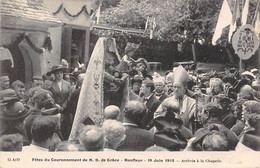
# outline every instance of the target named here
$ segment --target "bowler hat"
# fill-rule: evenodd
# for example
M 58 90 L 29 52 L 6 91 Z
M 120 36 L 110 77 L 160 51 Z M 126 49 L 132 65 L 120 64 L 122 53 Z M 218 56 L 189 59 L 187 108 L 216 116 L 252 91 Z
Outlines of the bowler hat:
M 67 68 L 62 65 L 56 65 L 52 66 L 52 67 L 49 71 L 48 73 L 47 71 L 47 75 L 50 75 L 58 71 L 63 71 L 64 72 Z
M 7 89 L 0 91 L 0 105 L 4 105 L 8 103 L 9 102 L 13 101 L 17 101 L 19 100 L 17 96 L 15 91 L 12 89 Z
M 156 117 L 154 120 L 154 124 L 155 126 L 158 130 L 162 130 L 163 128 L 172 127 L 181 127 L 183 123 L 184 122 L 180 119 L 175 118 L 171 117 L 163 116 L 158 116 L 160 117 Z
M 18 101 L 11 103 L 11 107 L 7 107 L 7 105 L 4 105 L 0 106 L 1 110 L 0 108 L 0 118 L 4 120 L 16 120 L 21 119 L 27 117 L 30 113 L 29 108 L 28 106 L 23 104 L 22 102 Z

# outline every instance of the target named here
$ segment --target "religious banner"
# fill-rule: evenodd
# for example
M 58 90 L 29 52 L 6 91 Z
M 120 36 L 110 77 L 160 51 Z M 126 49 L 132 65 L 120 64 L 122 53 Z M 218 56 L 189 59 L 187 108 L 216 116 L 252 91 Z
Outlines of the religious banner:
M 256 35 L 254 28 L 250 25 L 249 24 L 242 26 L 233 36 L 232 41 L 232 45 L 234 49 L 236 54 L 243 60 L 246 60 L 250 58 L 255 53 L 259 46 L 259 40 Z
M 83 124 L 86 119 L 91 119 L 95 124 L 96 125 L 101 125 L 103 121 L 103 90 L 104 68 L 104 43 L 105 39 L 106 38 L 102 37 L 97 42 L 91 57 L 89 63 L 79 96 L 79 99 L 72 128 L 69 140 L 73 140 L 77 139 L 81 130 L 81 127 L 85 125 Z

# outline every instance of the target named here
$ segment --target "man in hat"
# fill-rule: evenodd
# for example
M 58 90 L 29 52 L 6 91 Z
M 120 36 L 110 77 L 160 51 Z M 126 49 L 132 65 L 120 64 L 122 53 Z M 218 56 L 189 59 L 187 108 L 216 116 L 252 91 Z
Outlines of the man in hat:
M 189 80 L 189 76 L 185 69 L 182 66 L 176 67 L 173 72 L 173 96 L 170 97 L 164 100 L 165 101 L 169 99 L 173 101 L 178 101 L 180 106 L 180 117 L 183 122 L 183 125 L 189 129 L 193 132 L 195 128 L 194 127 L 195 124 L 194 121 L 196 117 L 196 113 L 195 115 L 196 109 L 196 104 L 195 106 L 196 101 L 192 98 L 191 98 L 186 95 L 187 87 L 187 83 Z M 160 105 L 154 115 L 154 119 L 155 118 L 161 115 L 163 110 L 162 107 L 162 105 Z
M 249 85 L 251 85 L 253 81 L 255 78 L 254 74 L 252 72 L 246 71 L 242 73 L 241 73 L 240 77 L 241 75 L 241 79 L 246 79 L 247 80 Z
M 221 105 L 214 103 L 210 103 L 206 104 L 201 112 L 200 114 L 199 112 L 199 118 L 203 125 L 203 128 L 201 128 L 194 133 L 194 137 L 198 137 L 208 131 L 212 125 L 218 129 L 218 130 L 226 135 L 228 141 L 229 147 L 230 150 L 234 150 L 238 142 L 238 138 L 235 134 L 235 133 L 231 131 L 223 125 L 221 119 L 223 112 Z
M 0 76 L 0 90 L 4 90 L 9 88 L 9 84 L 10 84 L 8 75 L 4 75 Z
M 43 80 L 42 76 L 36 75 L 34 77 L 33 75 L 32 82 L 32 87 L 42 87 L 43 85 Z
M 72 44 L 71 47 L 71 68 L 72 72 L 75 68 L 79 68 L 80 62 L 79 64 L 80 57 L 78 53 L 79 53 L 78 48 L 76 44 Z
M 43 114 L 43 110 L 49 109 L 53 109 L 53 111 L 49 111 L 49 114 L 44 114 L 47 115 L 52 115 L 57 114 L 57 109 L 55 112 L 54 108 L 56 107 L 50 91 L 42 89 L 41 89 L 37 91 L 36 92 L 32 98 L 33 106 L 30 110 L 30 114 L 29 116 L 25 118 L 24 123 L 27 133 L 28 138 L 31 142 L 32 137 L 31 134 L 31 130 L 32 124 L 35 119 Z
M 71 84 L 63 79 L 63 72 L 64 72 L 66 68 L 61 65 L 54 65 L 48 73 L 50 74 L 54 74 L 55 78 L 50 89 L 50 91 L 51 91 L 56 104 L 57 104 L 61 107 L 59 107 L 59 111 L 61 111 L 61 131 L 64 138 L 68 138 L 68 137 L 70 133 L 70 128 L 68 122 L 69 124 L 70 119 L 69 115 L 67 113 L 63 113 L 64 110 L 67 106 L 71 93 Z
M 157 78 L 153 80 L 154 82 L 155 88 L 155 92 L 156 98 L 160 100 L 162 102 L 167 98 L 170 96 L 165 92 L 165 80 L 164 82 L 163 78 L 159 77 L 160 78 Z
M 23 137 L 23 144 L 28 146 L 29 142 L 27 136 L 26 131 L 24 127 L 24 123 L 23 122 L 26 117 L 30 114 L 29 107 L 20 102 L 16 95 L 15 91 L 10 89 L 10 91 L 8 88 L 8 92 L 5 93 L 3 98 L 0 103 L 0 136 L 8 134 L 15 134 L 17 133 L 22 135 Z
M 140 127 L 142 123 L 142 118 L 144 118 L 146 114 L 146 109 L 143 103 L 135 100 L 136 101 L 129 101 L 126 106 L 125 109 L 124 114 L 124 120 L 123 124 L 126 130 L 125 134 L 126 134 L 125 140 L 123 142 L 117 149 L 119 151 L 143 151 L 154 144 L 154 134 L 148 130 L 142 129 Z
M 152 128 L 153 126 L 153 119 L 154 113 L 157 109 L 161 103 L 156 97 L 154 93 L 155 86 L 152 80 L 144 80 L 142 83 L 141 89 L 140 92 L 141 99 L 144 103 L 144 104 L 147 109 L 147 113 L 145 117 L 143 118 L 142 123 L 142 128 L 148 129 L 148 130 Z

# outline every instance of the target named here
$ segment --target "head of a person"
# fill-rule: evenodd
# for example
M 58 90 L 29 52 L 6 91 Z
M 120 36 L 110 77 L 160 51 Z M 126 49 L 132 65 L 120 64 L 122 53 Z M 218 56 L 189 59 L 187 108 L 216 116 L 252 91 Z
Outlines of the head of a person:
M 32 124 L 31 130 L 32 138 L 32 143 L 41 144 L 52 145 L 53 137 L 56 127 L 56 122 L 55 118 L 54 118 L 50 116 L 40 116 L 36 118 L 35 118 Z
M 67 73 L 64 73 L 63 75 L 63 79 L 70 83 L 71 82 L 70 77 L 71 76 Z
M 42 89 L 41 89 L 37 91 L 36 91 L 32 99 L 34 103 L 35 107 L 39 108 L 37 109 L 41 109 L 43 108 L 48 109 L 53 108 L 55 103 L 53 97 L 52 98 L 52 93 L 50 91 Z
M 260 103 L 257 101 L 253 100 L 249 100 L 245 102 L 244 102 L 242 106 L 242 120 L 246 121 L 245 120 L 246 116 L 250 114 L 257 113 L 255 114 L 260 114 Z
M 19 80 L 14 81 L 11 85 L 11 88 L 14 89 L 19 99 L 23 99 L 24 98 L 25 90 L 25 84 Z
M 164 151 L 169 151 L 169 150 L 160 146 L 152 146 L 148 148 L 144 151 L 154 152 L 153 151 L 155 152 Z
M 80 150 L 89 151 L 103 151 L 107 140 L 106 139 L 105 133 L 103 129 L 99 127 L 92 125 L 88 125 L 84 127 L 80 135 L 79 140 L 80 144 L 82 149 Z
M 211 78 L 209 83 L 211 92 L 213 95 L 216 95 L 222 92 L 223 90 L 223 81 L 219 78 Z
M 138 62 L 136 66 L 137 70 L 139 70 L 140 72 L 144 72 L 147 68 L 146 64 L 143 62 L 139 62 L 139 64 Z
M 173 72 L 168 72 L 170 73 L 166 74 L 165 81 L 166 85 L 168 83 L 172 83 L 173 79 Z
M 85 76 L 86 75 L 82 73 L 77 76 L 76 85 L 77 88 L 80 89 L 83 83 Z
M 246 115 L 245 120 L 245 130 L 249 129 L 250 128 L 254 128 L 256 135 L 260 136 L 260 114 L 254 113 Z
M 155 88 L 154 84 L 152 80 L 144 80 L 142 83 L 142 85 L 140 91 L 140 92 L 144 94 L 144 96 L 148 96 L 153 93 L 153 92 Z
M 55 80 L 58 81 L 62 80 L 63 78 L 64 72 L 66 69 L 66 67 L 62 65 L 54 65 L 47 74 L 48 75 L 54 74 Z
M 161 78 L 157 78 L 159 79 L 154 79 L 155 92 L 158 93 L 163 93 L 165 90 L 165 83 L 163 79 Z
M 162 102 L 162 108 L 164 112 L 169 113 L 174 113 L 176 117 L 177 118 L 176 114 L 177 115 L 179 115 L 180 110 L 180 106 L 178 101 L 174 99 L 175 100 L 167 99 L 166 100 Z
M 33 87 L 29 89 L 27 95 L 30 103 L 31 103 L 35 102 L 33 101 L 33 97 L 36 91 L 43 89 L 40 87 Z
M 142 79 L 143 80 L 141 76 L 137 75 L 135 75 L 131 81 L 132 90 L 136 93 L 139 94 L 141 87 L 142 83 Z
M 21 135 L 19 134 L 7 134 L 9 135 L 4 135 L 0 137 L 0 151 L 22 151 L 23 141 L 23 139 Z
M 213 102 L 205 104 L 201 112 L 200 114 L 199 112 L 199 118 L 202 123 L 202 124 L 206 125 L 209 120 L 214 118 L 219 119 L 221 118 L 223 113 L 223 109 L 222 109 L 221 105 L 220 105 L 216 103 L 211 103 Z
M 113 120 L 105 120 L 102 127 L 104 129 L 107 141 L 107 144 L 108 148 L 115 149 L 122 143 L 125 138 L 125 129 L 121 122 Z
M 218 131 L 214 131 L 210 132 L 208 135 L 207 134 L 203 140 L 202 145 L 202 150 L 205 151 L 228 151 L 229 149 L 228 141 L 226 136 L 222 133 Z
M 180 98 L 184 96 L 186 92 L 187 88 L 187 84 L 184 82 L 173 82 L 173 86 L 171 87 L 173 87 L 173 91 L 174 95 L 176 98 Z
M 249 85 L 251 85 L 255 77 L 256 76 L 252 75 L 254 74 L 248 71 L 246 71 L 241 74 L 241 79 L 246 79 L 248 81 Z
M 118 119 L 120 114 L 120 110 L 119 107 L 118 107 L 114 105 L 111 105 L 107 106 L 104 110 L 104 118 L 107 119 L 117 120 Z
M 221 105 L 223 109 L 223 112 L 227 110 L 229 110 L 229 108 L 231 101 L 225 94 L 219 94 L 215 96 L 214 97 L 214 101 L 212 102 L 214 102 Z
M 204 84 L 202 85 L 206 87 L 204 88 L 209 88 L 210 87 L 209 83 L 210 79 L 208 78 L 209 77 L 203 76 L 200 82 L 202 84 Z
M 124 113 L 125 121 L 135 124 L 138 124 L 136 125 L 140 126 L 142 120 L 146 114 L 146 109 L 143 103 L 139 101 L 133 100 L 135 101 L 129 101 L 126 105 Z
M 127 42 L 125 49 L 125 54 L 130 57 L 134 57 L 135 56 L 137 51 L 140 46 L 140 44 L 138 44 Z
M 253 90 L 251 86 L 247 85 L 244 85 L 240 90 L 238 94 L 237 99 L 242 99 L 253 100 L 255 99 L 254 96 Z
M 35 75 L 37 76 L 33 76 L 32 81 L 32 87 L 42 87 L 43 85 L 43 78 L 41 76 Z
M 233 103 L 234 107 L 234 114 L 237 119 L 240 120 L 242 119 L 242 107 L 243 103 L 244 103 L 248 100 L 244 99 L 239 99 L 241 100 L 237 100 L 237 101 Z
M 180 66 L 173 68 L 173 93 L 176 98 L 181 98 L 186 94 L 187 88 L 187 84 L 189 81 L 189 75 L 185 69 L 181 66 Z
M 51 87 L 53 82 L 51 80 L 45 79 L 47 80 L 44 80 L 42 87 L 44 89 L 49 90 Z
M 55 150 L 56 151 L 61 152 L 59 151 L 64 151 L 68 152 L 68 151 L 70 152 L 79 151 L 79 145 L 73 142 L 68 141 L 66 142 L 60 142 L 57 146 Z
M 173 83 L 172 82 L 168 82 L 167 84 L 166 82 L 166 86 L 165 90 L 166 90 L 168 95 L 172 95 L 170 94 L 173 93 Z
M 54 72 L 55 78 L 55 80 L 59 80 L 63 79 L 63 71 L 62 70 L 58 70 Z
M 0 86 L 4 91 L 4 89 L 8 89 L 10 84 L 9 77 L 8 75 L 3 75 L 1 76 L 0 77 Z

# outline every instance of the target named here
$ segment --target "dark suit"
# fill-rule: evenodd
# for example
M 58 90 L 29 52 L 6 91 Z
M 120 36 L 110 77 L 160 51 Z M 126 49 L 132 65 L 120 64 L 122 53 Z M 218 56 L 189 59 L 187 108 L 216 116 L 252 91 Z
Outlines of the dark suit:
M 126 133 L 126 137 L 123 143 L 117 149 L 117 151 L 143 151 L 154 144 L 154 135 L 152 132 L 139 128 L 136 126 L 125 126 L 126 130 L 125 135 Z
M 149 101 L 145 101 L 143 97 L 142 100 L 143 100 L 145 104 L 147 109 L 147 113 L 143 119 L 141 124 L 141 128 L 144 128 L 149 130 L 150 129 L 153 127 L 153 123 L 152 120 L 153 122 L 154 113 L 157 109 L 161 103 L 160 100 L 157 99 L 155 95 L 156 94 L 152 94 L 152 96 L 147 100 Z
M 56 81 L 53 82 L 51 87 L 50 90 L 52 92 L 55 103 L 59 104 L 61 106 L 65 109 L 67 107 L 67 103 L 69 99 L 71 92 L 71 84 L 68 82 L 62 79 L 61 90 L 60 89 L 58 85 L 58 82 Z M 70 131 L 70 115 L 67 113 L 63 113 L 66 111 L 62 111 L 61 114 L 61 132 L 64 139 L 65 140 L 69 137 Z

